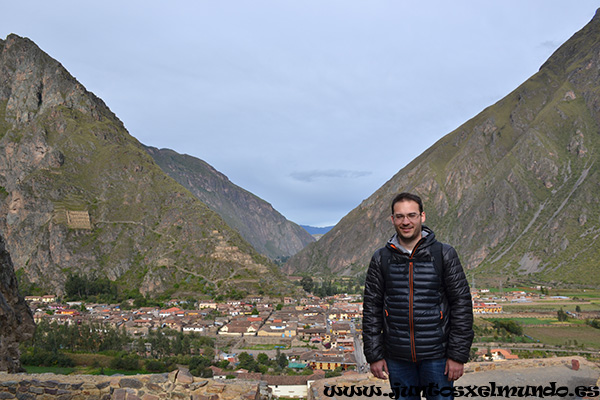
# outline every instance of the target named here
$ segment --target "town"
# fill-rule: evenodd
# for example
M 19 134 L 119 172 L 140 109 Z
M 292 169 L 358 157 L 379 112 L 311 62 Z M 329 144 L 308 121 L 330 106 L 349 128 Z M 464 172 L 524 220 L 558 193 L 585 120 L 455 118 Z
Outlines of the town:
M 320 298 L 307 293 L 306 297 L 300 298 L 287 297 L 276 299 L 259 296 L 220 302 L 202 300 L 189 305 L 189 301 L 174 299 L 165 302 L 164 307 L 147 307 L 123 309 L 119 305 L 97 304 L 87 304 L 80 302 L 59 303 L 56 296 L 50 295 L 25 297 L 34 313 L 36 323 L 43 321 L 55 322 L 60 325 L 69 324 L 99 323 L 126 332 L 130 337 L 145 338 L 152 330 L 165 329 L 180 333 L 193 333 L 213 338 L 216 344 L 214 354 L 207 354 L 215 363 L 226 360 L 233 366 L 240 364 L 240 354 L 246 353 L 256 358 L 262 353 L 274 360 L 278 354 L 283 354 L 287 360 L 286 367 L 298 371 L 297 375 L 275 375 L 263 374 L 240 368 L 227 371 L 214 365 L 210 367 L 214 378 L 259 379 L 271 384 L 280 395 L 304 397 L 308 382 L 330 376 L 333 372 L 344 373 L 368 373 L 368 366 L 363 356 L 361 335 L 362 319 L 362 296 L 358 294 L 341 294 Z M 530 291 L 518 290 L 491 293 L 488 289 L 472 290 L 474 315 L 480 317 L 519 316 L 523 313 L 511 311 L 507 314 L 504 308 L 547 300 L 551 301 L 560 296 L 548 296 L 538 287 Z M 500 361 L 519 358 L 508 349 L 489 347 L 480 349 L 476 356 L 478 360 Z M 151 354 L 151 348 L 146 348 L 146 357 Z M 310 375 L 299 372 L 312 370 Z M 597 312 L 586 313 L 598 317 Z M 548 312 L 548 317 L 557 315 Z

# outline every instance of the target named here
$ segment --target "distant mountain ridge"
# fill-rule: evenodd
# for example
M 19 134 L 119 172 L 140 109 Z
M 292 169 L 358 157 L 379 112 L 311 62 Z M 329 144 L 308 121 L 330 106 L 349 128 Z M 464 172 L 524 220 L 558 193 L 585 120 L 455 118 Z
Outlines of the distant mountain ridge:
M 316 227 L 305 225 L 301 225 L 301 227 L 305 229 L 308 233 L 312 235 L 317 234 L 325 234 L 331 230 L 334 226 L 320 227 Z
M 295 288 L 272 262 L 260 254 L 216 213 L 161 170 L 143 146 L 127 132 L 122 123 L 99 98 L 89 92 L 57 62 L 37 47 L 31 40 L 10 34 L 5 40 L 0 40 L 0 230 L 21 282 L 29 282 L 61 295 L 68 275 L 107 276 L 125 290 L 137 290 L 146 295 L 164 294 L 178 296 L 218 296 L 238 297 L 248 294 L 268 294 L 278 296 L 295 292 Z
M 222 217 L 229 226 L 235 229 L 259 252 L 273 259 L 287 259 L 315 240 L 304 229 L 288 220 L 275 210 L 270 204 L 247 191 L 234 184 L 224 175 L 202 160 L 188 155 L 183 155 L 169 149 L 159 149 L 146 146 L 148 152 L 161 169 Z
M 440 140 L 396 174 L 385 184 L 346 216 L 325 236 L 290 259 L 284 267 L 288 273 L 323 273 L 352 275 L 364 271 L 374 250 L 382 246 L 392 234 L 389 205 L 394 193 L 411 190 L 422 196 L 426 205 L 427 225 L 434 229 L 438 238 L 457 247 L 469 275 L 501 283 L 515 279 L 594 285 L 600 284 L 600 275 L 596 273 L 600 252 L 600 208 L 598 198 L 600 183 L 600 19 L 598 11 L 594 18 L 555 52 L 537 73 L 504 98 Z

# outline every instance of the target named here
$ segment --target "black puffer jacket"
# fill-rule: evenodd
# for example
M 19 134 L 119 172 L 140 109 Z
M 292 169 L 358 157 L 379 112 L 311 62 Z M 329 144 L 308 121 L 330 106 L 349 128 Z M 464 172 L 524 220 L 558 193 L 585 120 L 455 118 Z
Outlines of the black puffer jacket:
M 431 245 L 436 242 L 435 235 L 430 229 L 423 227 L 426 234 L 417 244 L 410 255 L 400 251 L 392 244 L 392 240 L 384 247 L 375 252 L 370 263 L 365 284 L 363 314 L 363 329 L 364 351 L 366 358 L 369 363 L 385 358 L 389 358 L 416 362 L 423 359 L 449 358 L 462 363 L 467 362 L 474 334 L 472 304 L 469 286 L 457 254 L 453 247 L 446 244 L 442 244 L 443 271 L 442 276 L 436 270 L 431 251 Z

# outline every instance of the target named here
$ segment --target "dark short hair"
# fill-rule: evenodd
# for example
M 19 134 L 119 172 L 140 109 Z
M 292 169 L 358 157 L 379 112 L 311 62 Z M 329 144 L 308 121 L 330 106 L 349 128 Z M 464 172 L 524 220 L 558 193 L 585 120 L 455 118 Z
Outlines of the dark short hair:
M 394 212 L 394 206 L 397 202 L 408 201 L 412 201 L 416 202 L 419 206 L 419 209 L 420 213 L 423 213 L 423 203 L 420 197 L 417 195 L 410 193 L 406 192 L 402 192 L 394 197 L 393 201 L 392 201 L 391 205 L 392 215 Z

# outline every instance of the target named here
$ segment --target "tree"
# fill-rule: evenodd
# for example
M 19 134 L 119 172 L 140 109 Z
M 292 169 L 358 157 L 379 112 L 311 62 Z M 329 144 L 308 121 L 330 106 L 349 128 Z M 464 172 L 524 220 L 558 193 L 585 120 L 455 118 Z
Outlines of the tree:
M 517 335 L 523 335 L 523 327 L 513 320 L 494 320 L 493 324 L 494 328 L 498 331 L 499 334 L 501 330 L 509 333 Z
M 339 366 L 332 371 L 327 371 L 325 375 L 325 378 L 328 378 L 340 376 L 342 375 L 342 368 L 343 367 Z
M 568 316 L 567 315 L 563 310 L 562 307 L 561 309 L 557 311 L 557 317 L 559 322 L 564 322 L 568 320 Z
M 239 354 L 238 358 L 239 362 L 238 367 L 241 368 L 245 369 L 249 371 L 255 371 L 257 368 L 257 364 L 254 358 L 251 354 L 248 354 L 247 352 L 243 352 Z
M 270 360 L 267 354 L 263 353 L 259 353 L 257 356 L 257 362 L 260 363 L 258 364 L 269 365 L 270 361 Z
M 209 358 L 202 356 L 197 356 L 191 358 L 189 365 L 189 369 L 191 374 L 195 376 L 204 377 L 202 378 L 212 377 L 212 370 L 209 368 L 211 364 L 211 360 Z
M 312 277 L 308 276 L 304 276 L 306 277 L 303 277 L 301 281 L 300 280 L 301 285 L 306 292 L 312 292 L 314 285 Z
M 284 368 L 288 366 L 288 360 L 285 354 L 281 353 L 279 349 L 277 349 L 276 360 L 277 363 L 279 367 L 283 369 Z

